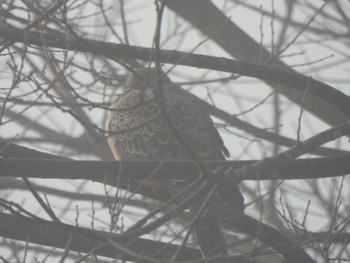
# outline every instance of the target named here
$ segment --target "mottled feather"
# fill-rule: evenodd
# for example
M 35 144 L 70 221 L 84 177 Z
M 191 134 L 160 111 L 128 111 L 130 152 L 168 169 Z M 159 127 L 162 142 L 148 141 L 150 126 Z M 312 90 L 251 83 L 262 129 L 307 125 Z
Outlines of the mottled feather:
M 135 75 L 131 75 L 126 82 L 126 91 L 113 102 L 111 108 L 109 127 L 110 136 L 108 142 L 116 160 L 191 160 L 191 156 L 186 150 L 168 126 L 164 116 L 165 115 L 180 134 L 188 146 L 203 160 L 224 160 L 228 152 L 206 109 L 202 107 L 197 98 L 188 92 L 183 90 L 177 85 L 171 82 L 169 78 L 162 73 L 159 79 L 156 69 L 138 69 Z M 211 198 L 206 210 L 203 214 L 204 218 L 199 219 L 195 225 L 196 233 L 205 258 L 215 255 L 227 255 L 227 251 L 219 222 L 219 218 L 235 217 L 244 213 L 243 198 L 235 181 L 226 181 L 218 185 L 219 191 Z M 163 188 L 171 197 L 184 190 L 188 183 L 182 182 L 171 182 L 163 180 L 158 180 L 158 186 Z M 157 92 L 158 87 L 162 88 L 164 98 L 165 114 L 162 113 Z M 191 207 L 191 212 L 196 213 L 201 205 L 201 201 L 207 197 L 205 192 Z M 182 198 L 190 196 L 193 192 L 183 193 Z M 212 187 L 208 185 L 208 192 Z M 220 260 L 214 262 L 227 262 Z
M 135 80 L 127 82 L 127 92 L 121 95 L 113 102 L 112 106 L 113 110 L 110 115 L 109 131 L 113 133 L 108 142 L 115 153 L 116 159 L 125 160 L 160 160 L 166 157 L 170 160 L 186 160 L 191 158 L 174 136 L 167 126 L 160 109 L 159 104 L 155 97 L 154 92 L 156 83 L 155 76 L 150 75 L 152 80 L 139 80 L 144 83 L 139 83 Z M 189 93 L 184 91 L 178 86 L 171 82 L 168 77 L 163 76 L 162 83 L 166 108 L 166 114 L 170 119 L 172 123 L 181 133 L 185 140 L 191 148 L 195 150 L 199 157 L 208 160 L 224 160 L 224 153 L 228 153 L 219 134 L 215 128 L 211 119 L 206 110 L 198 103 L 198 99 Z M 140 71 L 140 75 L 145 73 L 144 71 Z

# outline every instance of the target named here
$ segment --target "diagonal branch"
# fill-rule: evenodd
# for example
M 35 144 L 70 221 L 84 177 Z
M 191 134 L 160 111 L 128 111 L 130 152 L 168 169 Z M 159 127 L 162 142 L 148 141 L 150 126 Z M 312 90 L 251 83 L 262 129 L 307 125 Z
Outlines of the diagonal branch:
M 137 256 L 141 256 L 152 258 L 149 262 L 154 262 L 155 258 L 159 260 L 166 258 L 170 258 L 177 250 L 179 246 L 170 244 L 139 238 L 127 243 L 120 238 L 118 234 L 108 234 L 104 232 L 60 223 L 55 223 L 44 220 L 33 219 L 22 215 L 4 213 L 0 212 L 0 236 L 7 238 L 14 239 L 37 244 L 65 249 L 68 242 L 72 235 L 72 240 L 68 250 L 89 253 L 96 255 L 126 260 L 136 260 Z M 202 257 L 198 249 L 184 248 L 181 252 L 180 258 L 188 260 L 193 260 Z M 114 246 L 109 244 L 108 240 L 119 243 L 120 247 L 126 247 L 133 251 L 139 251 L 134 253 L 134 257 L 126 254 L 119 250 Z
M 210 37 L 215 43 L 231 55 L 239 60 L 252 63 L 268 63 L 278 68 L 282 68 L 290 73 L 297 73 L 293 69 L 277 58 L 258 43 L 238 26 L 209 0 L 179 0 L 175 1 L 167 1 L 168 8 L 185 19 L 205 35 Z M 349 119 L 349 112 L 344 111 L 337 106 L 337 100 L 315 93 L 312 93 L 304 106 L 309 111 L 332 126 Z M 289 83 L 276 81 L 283 84 L 276 89 L 276 92 L 281 93 L 294 102 L 301 105 L 306 88 L 304 84 L 300 85 L 299 78 L 297 81 Z M 320 9 L 315 12 L 315 16 L 327 4 L 326 2 Z M 277 82 L 272 79 L 262 78 L 266 81 Z M 270 88 L 276 88 L 273 84 Z

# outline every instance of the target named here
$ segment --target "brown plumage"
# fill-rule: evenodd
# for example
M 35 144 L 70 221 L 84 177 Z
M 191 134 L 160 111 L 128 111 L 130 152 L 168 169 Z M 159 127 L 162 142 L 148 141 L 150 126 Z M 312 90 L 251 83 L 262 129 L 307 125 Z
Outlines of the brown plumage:
M 188 160 L 190 157 L 166 125 L 159 106 L 159 102 L 155 99 L 154 90 L 157 81 L 154 69 L 150 72 L 151 76 L 147 76 L 149 69 L 141 69 L 137 71 L 140 77 L 132 75 L 126 83 L 127 92 L 122 95 L 114 101 L 112 105 L 113 111 L 110 115 L 109 131 L 116 132 L 109 139 L 109 144 L 113 152 L 116 159 L 125 160 L 157 160 L 161 159 L 178 160 Z M 184 91 L 178 86 L 172 83 L 167 76 L 163 76 L 161 80 L 163 89 L 166 108 L 166 114 L 171 120 L 173 124 L 181 133 L 186 141 L 196 153 L 199 157 L 209 160 L 224 160 L 224 154 L 229 155 L 222 140 L 214 126 L 211 119 L 204 109 L 200 106 L 196 97 Z
M 161 111 L 157 89 L 159 80 L 163 91 L 165 114 L 183 138 L 186 143 L 195 153 L 199 157 L 205 160 L 224 160 L 228 152 L 206 109 L 201 106 L 195 96 L 183 90 L 162 73 L 159 79 L 155 69 L 137 69 L 135 74 L 131 75 L 126 82 L 126 91 L 113 102 L 110 115 L 109 130 L 113 134 L 109 137 L 108 142 L 116 160 L 192 160 L 191 156 L 184 148 L 167 124 Z M 209 231 L 208 227 L 217 231 L 220 226 L 217 220 L 221 215 L 228 216 L 243 214 L 243 198 L 236 183 L 231 181 L 220 188 L 227 193 L 216 194 L 209 206 L 206 216 L 209 221 L 203 221 L 202 227 L 197 228 L 205 231 Z M 171 196 L 176 191 L 181 191 L 181 184 L 169 183 L 167 187 Z M 210 246 L 214 244 L 202 244 L 201 246 Z M 219 207 L 227 210 L 219 212 Z M 224 253 L 222 250 L 213 253 Z M 210 206 L 217 207 L 210 210 Z M 207 257 L 209 253 L 204 252 Z M 202 236 L 200 232 L 197 236 Z

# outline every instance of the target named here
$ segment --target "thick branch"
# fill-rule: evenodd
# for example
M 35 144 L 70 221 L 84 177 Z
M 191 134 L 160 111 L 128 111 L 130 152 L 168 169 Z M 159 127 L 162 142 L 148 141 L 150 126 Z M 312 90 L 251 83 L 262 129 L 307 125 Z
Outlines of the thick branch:
M 194 163 L 190 161 L 126 161 L 122 162 L 112 161 L 84 161 L 62 160 L 34 159 L 14 158 L 9 158 L 5 159 L 0 159 L 0 168 L 1 172 L 0 177 L 18 177 L 56 179 L 83 179 L 109 183 L 115 185 L 115 179 L 133 180 L 138 179 L 146 180 L 152 173 L 152 179 L 162 178 L 162 179 L 185 180 L 195 180 L 198 173 L 198 169 Z M 275 170 L 273 175 L 267 174 L 263 174 L 256 178 L 256 174 L 247 172 L 244 177 L 244 180 L 277 180 L 314 179 L 341 176 L 346 175 L 350 173 L 350 154 L 340 156 L 295 160 Z M 237 169 L 252 165 L 258 161 L 212 161 L 206 163 L 215 170 Z
M 178 246 L 170 244 L 139 238 L 127 243 L 119 239 L 117 234 L 108 234 L 104 232 L 64 224 L 60 224 L 42 220 L 34 219 L 27 217 L 7 214 L 0 212 L 0 236 L 4 237 L 32 243 L 64 249 L 68 246 L 68 250 L 87 253 L 91 252 L 93 254 L 113 258 L 127 260 L 135 260 L 140 256 L 145 256 L 154 259 L 160 259 L 169 258 L 176 253 Z M 193 260 L 201 257 L 199 250 L 187 248 L 183 248 L 180 253 L 180 259 Z M 137 251 L 134 256 L 129 255 L 119 250 L 114 246 L 108 243 L 109 239 L 118 243 L 121 247 L 125 247 L 132 251 Z M 142 262 L 155 262 L 153 261 L 148 261 L 142 260 Z
M 348 116 L 350 116 L 350 100 L 346 95 L 332 87 L 319 81 L 314 80 L 298 73 L 277 68 L 247 63 L 224 58 L 193 54 L 182 52 L 161 50 L 159 53 L 159 60 L 164 63 L 176 64 L 210 69 L 225 72 L 235 73 L 285 85 L 302 93 L 303 95 L 307 88 L 308 94 L 312 94 L 330 103 L 336 108 Z M 127 58 L 143 60 L 148 62 L 154 60 L 153 49 L 132 46 L 120 44 L 116 44 L 98 41 L 83 39 L 66 38 L 61 34 L 50 34 L 34 32 L 28 32 L 12 27 L 0 27 L 0 38 L 32 45 L 50 47 L 54 47 L 62 49 L 93 53 L 97 55 L 103 55 L 109 58 Z
M 240 60 L 252 63 L 261 63 L 273 65 L 277 68 L 283 68 L 292 74 L 296 72 L 277 57 L 272 54 L 239 27 L 235 24 L 233 20 L 220 10 L 209 0 L 171 0 L 167 2 L 167 7 L 190 23 L 197 29 L 207 36 L 232 56 Z M 302 105 L 316 116 L 330 124 L 335 125 L 350 118 L 349 110 L 343 111 L 342 106 L 349 107 L 344 104 L 343 106 L 337 105 L 340 101 L 334 96 L 327 97 L 324 93 L 323 88 L 316 87 L 317 91 L 312 91 L 308 96 L 307 101 L 302 100 L 307 89 L 305 85 L 298 76 L 290 78 L 286 75 L 277 73 L 276 78 L 253 76 L 258 78 L 283 84 L 282 86 L 269 85 L 278 92 L 282 94 L 297 104 Z M 278 77 L 285 78 L 285 81 L 275 81 Z M 271 75 L 267 71 L 263 70 L 262 74 Z M 284 71 L 275 71 L 279 73 Z

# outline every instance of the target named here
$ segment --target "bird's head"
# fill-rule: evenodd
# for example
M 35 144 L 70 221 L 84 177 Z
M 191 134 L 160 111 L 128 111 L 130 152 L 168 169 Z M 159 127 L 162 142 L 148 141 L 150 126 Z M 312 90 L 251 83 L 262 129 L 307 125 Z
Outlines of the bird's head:
M 162 85 L 164 84 L 171 83 L 170 79 L 161 71 L 162 72 L 157 72 L 157 68 L 138 68 L 140 69 L 136 69 L 134 73 L 129 76 L 125 84 L 126 90 L 135 89 L 141 89 L 143 90 L 152 89 L 156 88 L 160 80 Z

